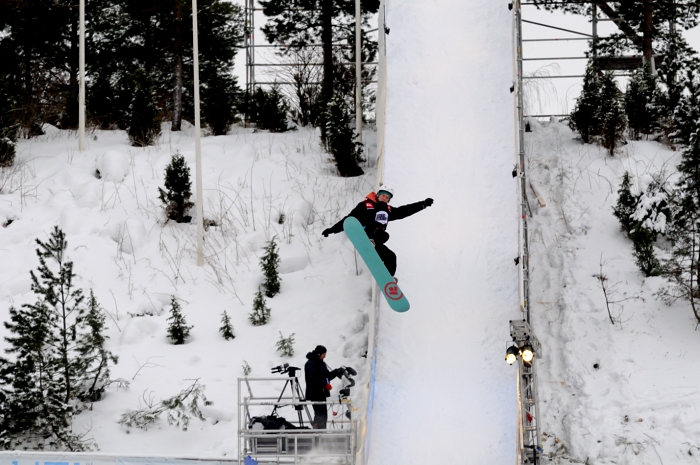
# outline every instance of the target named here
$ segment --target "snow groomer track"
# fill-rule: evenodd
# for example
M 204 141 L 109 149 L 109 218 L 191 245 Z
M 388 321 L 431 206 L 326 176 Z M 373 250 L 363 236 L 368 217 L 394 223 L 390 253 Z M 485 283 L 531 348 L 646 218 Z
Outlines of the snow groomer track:
M 369 465 L 410 464 L 512 464 L 515 459 L 516 408 L 515 371 L 503 362 L 509 320 L 518 317 L 518 275 L 513 260 L 518 254 L 517 187 L 511 173 L 514 163 L 512 75 L 511 18 L 506 3 L 489 0 L 386 1 L 386 26 L 391 30 L 386 39 L 387 71 L 384 182 L 395 188 L 394 206 L 433 197 L 436 204 L 412 217 L 390 224 L 390 246 L 398 255 L 397 276 L 411 303 L 411 310 L 403 314 L 392 312 L 384 301 L 380 305 L 374 393 L 370 419 L 368 459 Z

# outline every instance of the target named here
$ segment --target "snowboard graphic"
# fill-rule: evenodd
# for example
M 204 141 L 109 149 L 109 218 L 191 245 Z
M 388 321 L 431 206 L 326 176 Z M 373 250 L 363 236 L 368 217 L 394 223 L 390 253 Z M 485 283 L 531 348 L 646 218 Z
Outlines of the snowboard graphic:
M 394 311 L 403 312 L 409 310 L 410 304 L 383 263 L 366 234 L 360 222 L 355 217 L 347 217 L 343 223 L 344 231 L 353 244 L 372 274 L 389 305 Z

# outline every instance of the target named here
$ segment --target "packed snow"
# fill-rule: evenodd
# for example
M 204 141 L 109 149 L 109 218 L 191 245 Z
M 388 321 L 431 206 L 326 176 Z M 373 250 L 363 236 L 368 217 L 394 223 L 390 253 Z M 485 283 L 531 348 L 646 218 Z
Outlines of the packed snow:
M 515 371 L 503 362 L 509 320 L 518 318 L 518 272 L 512 261 L 518 254 L 517 182 L 510 176 L 514 162 L 512 78 L 511 14 L 503 4 L 485 1 L 476 3 L 456 0 L 433 2 L 414 0 L 387 4 L 387 90 L 385 183 L 395 187 L 394 205 L 433 197 L 434 206 L 389 226 L 390 246 L 398 253 L 398 281 L 413 306 L 406 314 L 396 314 L 383 305 L 380 309 L 374 401 L 371 422 L 369 464 L 509 464 L 514 462 L 516 414 Z

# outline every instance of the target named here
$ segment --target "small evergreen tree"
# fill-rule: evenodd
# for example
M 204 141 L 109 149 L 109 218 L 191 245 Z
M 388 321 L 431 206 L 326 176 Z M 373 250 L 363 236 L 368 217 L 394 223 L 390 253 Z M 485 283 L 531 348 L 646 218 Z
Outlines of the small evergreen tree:
M 351 115 L 347 104 L 341 96 L 336 94 L 329 102 L 325 110 L 321 115 L 320 122 L 322 143 L 327 152 L 333 155 L 340 176 L 345 177 L 358 176 L 364 173 L 359 163 L 363 161 L 363 144 L 355 141 L 355 135 L 351 125 Z
M 599 72 L 590 61 L 585 72 L 582 91 L 578 99 L 569 121 L 569 125 L 571 129 L 579 133 L 581 140 L 585 143 L 590 143 L 593 137 L 599 133 L 600 124 L 598 116 L 598 108 L 600 105 L 600 96 L 601 88 L 598 76 Z
M 222 73 L 217 69 L 208 72 L 205 86 L 202 90 L 202 117 L 204 121 L 209 127 L 214 135 L 226 135 L 230 127 L 234 123 L 235 109 L 240 97 L 240 91 L 237 85 L 236 78 L 229 74 Z
M 15 149 L 18 132 L 18 125 L 14 114 L 16 105 L 14 97 L 10 91 L 7 79 L 0 75 L 0 167 L 9 166 L 13 164 L 15 157 Z
M 241 112 L 245 114 L 247 119 L 255 123 L 257 128 L 267 130 L 271 132 L 284 132 L 290 129 L 287 123 L 288 105 L 285 99 L 279 90 L 277 86 L 273 86 L 268 92 L 258 87 L 253 94 L 247 94 L 241 107 Z
M 265 294 L 268 298 L 272 298 L 280 292 L 280 279 L 278 270 L 280 261 L 280 258 L 278 252 L 278 247 L 276 243 L 276 237 L 273 237 L 267 244 L 264 249 L 265 253 L 260 260 L 260 265 L 264 275 L 265 279 L 263 286 L 265 289 Z
M 106 317 L 95 297 L 91 288 L 84 322 L 87 332 L 81 335 L 77 345 L 77 351 L 81 365 L 82 379 L 81 387 L 78 397 L 84 401 L 97 401 L 101 399 L 110 377 L 110 364 L 117 364 L 119 358 L 104 347 L 108 337 L 104 335 Z
M 293 345 L 295 342 L 294 337 L 296 333 L 292 333 L 289 337 L 285 338 L 280 331 L 280 339 L 276 342 L 276 348 L 277 352 L 282 356 L 290 357 L 294 355 L 294 349 Z
M 655 232 L 646 228 L 637 225 L 631 233 L 630 237 L 633 243 L 633 256 L 638 267 L 645 277 L 658 276 L 660 273 L 661 265 L 655 253 L 654 245 L 656 238 Z
M 6 390 L 6 398 L 4 403 L 2 428 L 0 438 L 5 449 L 15 449 L 20 447 L 44 449 L 77 442 L 70 432 L 68 420 L 71 414 L 71 408 L 65 401 L 63 385 L 60 379 L 60 356 L 57 349 L 58 340 L 51 330 L 51 314 L 48 306 L 40 302 L 33 306 L 24 305 L 19 309 L 11 307 L 9 313 L 10 319 L 3 324 L 11 335 L 5 339 L 9 346 L 5 349 L 6 353 L 14 356 L 14 360 L 2 359 L 0 363 L 0 378 Z
M 173 345 L 178 345 L 185 344 L 190 334 L 190 330 L 194 326 L 188 326 L 184 317 L 181 312 L 181 308 L 175 297 L 171 295 L 171 316 L 166 320 L 170 322 L 167 329 L 168 337 Z
M 260 286 L 255 296 L 253 304 L 253 311 L 249 315 L 249 319 L 253 325 L 257 326 L 264 325 L 269 321 L 271 310 L 267 307 L 265 299 L 263 295 L 262 289 Z
M 629 236 L 635 224 L 635 220 L 633 219 L 633 215 L 636 210 L 637 198 L 631 191 L 631 177 L 629 172 L 624 172 L 618 193 L 618 199 L 616 205 L 613 209 L 615 217 L 619 219 L 621 230 L 623 231 Z
M 164 205 L 166 214 L 169 219 L 181 223 L 191 221 L 191 217 L 184 214 L 194 205 L 190 200 L 192 195 L 191 191 L 190 170 L 183 156 L 179 153 L 175 153 L 165 171 L 165 190 L 158 188 L 159 192 L 159 198 Z
M 606 148 L 612 157 L 615 149 L 624 139 L 624 131 L 627 125 L 627 121 L 622 106 L 622 96 L 612 75 L 608 73 L 604 73 L 601 79 L 600 99 L 597 118 L 600 125 L 601 144 Z
M 221 321 L 222 325 L 219 330 L 225 340 L 235 339 L 234 330 L 229 317 L 225 311 L 224 311 L 222 315 L 222 319 Z
M 38 312 L 45 305 L 49 308 L 51 330 L 57 339 L 56 347 L 59 358 L 60 369 L 63 385 L 64 403 L 69 404 L 73 398 L 77 396 L 82 372 L 80 359 L 74 356 L 78 331 L 82 327 L 85 311 L 82 305 L 84 298 L 82 290 L 75 287 L 73 280 L 76 276 L 73 270 L 73 262 L 66 259 L 67 242 L 63 231 L 55 225 L 52 233 L 47 242 L 35 239 L 39 247 L 36 251 L 40 262 L 37 275 L 34 271 L 30 271 L 32 282 L 31 290 L 41 299 L 35 304 L 29 304 L 28 309 L 36 308 Z M 47 258 L 58 265 L 58 270 L 54 271 L 47 261 Z
M 641 68 L 635 71 L 628 83 L 627 91 L 624 98 L 625 113 L 628 121 L 630 135 L 633 139 L 639 140 L 642 134 L 647 135 L 652 134 L 658 126 L 659 113 L 656 104 L 656 100 L 658 91 L 657 79 L 651 72 L 648 65 Z
M 683 152 L 681 161 L 677 168 L 680 177 L 677 183 L 672 218 L 667 236 L 672 244 L 671 255 L 663 264 L 664 276 L 671 281 L 671 287 L 660 294 L 669 303 L 677 299 L 681 298 L 689 301 L 696 320 L 700 324 L 700 128 L 696 124 L 696 130 L 690 139 L 690 144 Z
M 688 146 L 691 144 L 691 138 L 697 130 L 697 124 L 700 119 L 700 72 L 691 70 L 685 72 L 685 89 L 680 95 L 676 110 L 674 115 L 675 123 L 675 130 L 671 135 L 672 140 L 677 143 Z
M 4 420 L 0 439 L 6 447 L 13 448 L 20 444 L 28 448 L 59 448 L 71 450 L 87 450 L 93 445 L 70 430 L 72 416 L 85 408 L 80 399 L 88 367 L 80 355 L 80 336 L 85 328 L 85 311 L 82 305 L 83 298 L 82 291 L 74 287 L 73 263 L 66 259 L 67 242 L 64 233 L 55 226 L 47 242 L 37 240 L 40 265 L 37 272 L 30 272 L 32 283 L 31 290 L 39 297 L 36 303 L 23 305 L 19 310 L 12 308 L 10 312 L 10 322 L 4 323 L 12 336 L 5 338 L 9 344 L 6 353 L 14 356 L 14 360 L 3 359 L 0 363 L 0 376 L 2 383 L 10 388 L 4 406 Z
M 138 70 L 135 74 L 133 80 L 133 94 L 129 111 L 129 115 L 130 123 L 128 131 L 129 140 L 134 147 L 143 147 L 153 145 L 161 133 L 161 125 L 152 81 L 149 75 L 143 70 Z

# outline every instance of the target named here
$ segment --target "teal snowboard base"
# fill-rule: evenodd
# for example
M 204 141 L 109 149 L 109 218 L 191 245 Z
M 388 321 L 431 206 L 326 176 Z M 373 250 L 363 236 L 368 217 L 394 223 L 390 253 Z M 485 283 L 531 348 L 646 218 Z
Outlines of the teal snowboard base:
M 343 223 L 344 231 L 369 269 L 386 299 L 389 305 L 394 311 L 403 312 L 409 310 L 410 305 L 408 301 L 378 255 L 366 234 L 360 222 L 354 217 L 347 217 Z

